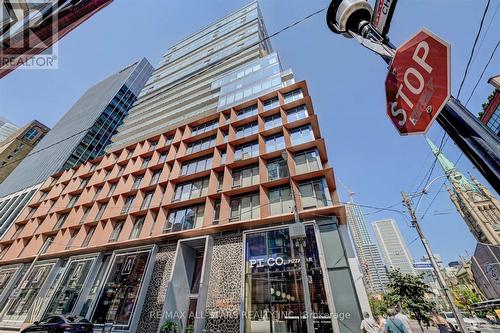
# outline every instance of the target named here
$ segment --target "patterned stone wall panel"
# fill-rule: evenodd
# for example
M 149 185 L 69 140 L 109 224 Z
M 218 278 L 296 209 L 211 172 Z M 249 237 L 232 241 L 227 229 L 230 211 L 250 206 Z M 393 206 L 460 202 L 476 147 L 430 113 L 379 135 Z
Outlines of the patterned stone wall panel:
M 228 333 L 238 333 L 240 330 L 240 300 L 242 284 L 242 266 L 243 261 L 242 254 L 243 246 L 241 234 L 233 234 L 214 238 L 211 269 L 210 274 L 206 312 L 207 314 L 205 328 L 205 332 L 210 333 L 215 333 L 219 332 Z
M 167 284 L 170 277 L 176 250 L 176 244 L 172 244 L 159 249 L 155 259 L 155 263 L 150 283 L 147 289 L 147 292 L 139 323 L 137 330 L 137 333 L 156 333 L 158 329 L 165 300 L 167 289 Z

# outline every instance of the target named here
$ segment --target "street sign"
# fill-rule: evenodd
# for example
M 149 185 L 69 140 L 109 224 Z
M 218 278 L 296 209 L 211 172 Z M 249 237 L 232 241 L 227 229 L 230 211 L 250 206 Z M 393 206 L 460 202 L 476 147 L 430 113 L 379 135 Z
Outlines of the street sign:
M 450 45 L 446 42 L 426 29 L 422 30 L 400 46 L 397 50 L 389 68 L 389 72 L 386 81 L 387 114 L 398 131 L 402 135 L 426 133 L 430 126 L 450 97 Z
M 414 262 L 413 264 L 413 268 L 416 269 L 433 269 L 432 263 L 428 262 Z
M 372 16 L 371 22 L 373 26 L 378 32 L 381 36 L 385 37 L 388 32 L 390 27 L 390 23 L 396 6 L 397 0 L 376 0 Z

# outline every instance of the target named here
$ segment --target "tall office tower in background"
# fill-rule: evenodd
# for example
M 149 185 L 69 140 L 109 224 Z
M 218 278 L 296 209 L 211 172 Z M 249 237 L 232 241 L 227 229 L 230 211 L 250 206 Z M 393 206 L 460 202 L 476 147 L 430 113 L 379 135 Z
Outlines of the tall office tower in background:
M 291 72 L 282 73 L 277 56 L 265 57 L 273 52 L 268 40 L 262 41 L 267 34 L 257 3 L 253 3 L 214 23 L 169 48 L 140 95 L 138 101 L 125 120 L 107 151 L 121 148 L 165 131 L 187 121 L 199 119 L 223 109 L 281 87 L 282 80 L 290 80 Z
M 427 141 L 432 151 L 442 168 L 448 180 L 451 184 L 452 188 L 448 190 L 450 197 L 458 212 L 466 223 L 477 242 L 496 245 L 500 244 L 500 204 L 494 195 L 483 185 L 476 179 L 471 176 L 472 182 L 467 179 L 431 140 L 427 138 Z
M 350 198 L 349 202 L 346 206 L 347 221 L 354 243 L 363 277 L 364 282 L 369 293 L 379 293 L 384 291 L 388 281 L 386 270 L 379 251 L 376 245 L 372 240 L 370 235 L 367 229 L 363 213 L 360 207 L 355 204 L 353 200 L 353 193 L 350 193 Z
M 2 117 L 0 117 L 0 143 L 19 129 L 19 127 L 12 123 L 8 120 Z
M 16 131 L 4 140 L 0 142 L 0 183 L 2 183 L 9 175 L 44 137 L 48 133 L 49 128 L 43 124 L 35 120 Z
M 404 273 L 414 274 L 413 261 L 406 244 L 396 223 L 393 219 L 387 219 L 374 222 L 372 225 L 381 250 L 383 254 L 385 263 L 388 270 L 397 269 Z
M 154 69 L 145 58 L 116 73 L 90 88 L 86 92 L 59 121 L 53 128 L 19 164 L 0 185 L 0 205 L 6 213 L 0 214 L 0 237 L 9 226 L 33 194 L 31 188 L 35 189 L 51 175 L 81 164 L 103 154 L 105 148 L 135 101 L 137 96 Z

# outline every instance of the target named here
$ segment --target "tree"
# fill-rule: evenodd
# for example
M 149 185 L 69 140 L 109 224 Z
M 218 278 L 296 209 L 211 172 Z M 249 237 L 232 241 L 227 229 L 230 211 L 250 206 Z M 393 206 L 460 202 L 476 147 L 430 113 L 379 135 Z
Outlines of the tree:
M 478 294 L 477 294 L 471 289 L 464 285 L 459 285 L 452 288 L 452 292 L 455 299 L 455 303 L 460 309 L 464 309 L 470 313 L 471 313 L 471 304 L 477 303 L 481 301 L 481 299 Z
M 422 275 L 405 274 L 400 272 L 399 270 L 393 270 L 388 273 L 389 280 L 388 291 L 384 299 L 391 306 L 398 306 L 407 311 L 414 319 L 418 321 L 419 325 L 423 332 L 422 322 L 428 328 L 430 321 L 429 313 L 436 306 L 426 298 L 427 294 L 432 293 L 428 285 L 424 283 Z
M 389 306 L 386 301 L 383 294 L 379 295 L 371 295 L 369 298 L 370 307 L 372 311 L 373 316 L 376 317 L 382 316 L 387 313 L 387 310 Z

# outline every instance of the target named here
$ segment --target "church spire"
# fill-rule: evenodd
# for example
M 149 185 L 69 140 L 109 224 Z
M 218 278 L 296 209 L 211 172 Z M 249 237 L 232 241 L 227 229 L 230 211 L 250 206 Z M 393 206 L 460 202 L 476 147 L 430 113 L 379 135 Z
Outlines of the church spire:
M 448 179 L 455 189 L 459 188 L 466 191 L 471 190 L 476 191 L 476 188 L 469 181 L 455 166 L 431 140 L 426 136 L 426 140 L 432 151 L 434 155 L 435 155 Z

